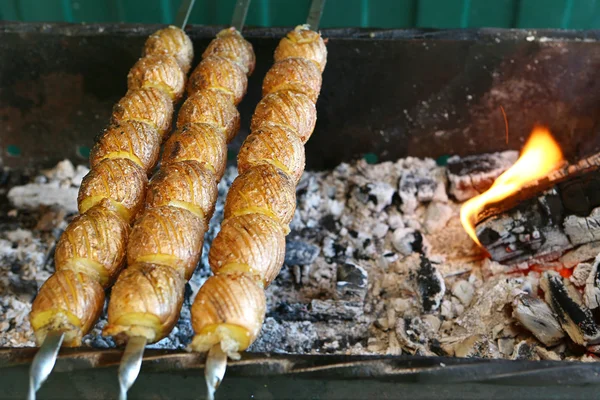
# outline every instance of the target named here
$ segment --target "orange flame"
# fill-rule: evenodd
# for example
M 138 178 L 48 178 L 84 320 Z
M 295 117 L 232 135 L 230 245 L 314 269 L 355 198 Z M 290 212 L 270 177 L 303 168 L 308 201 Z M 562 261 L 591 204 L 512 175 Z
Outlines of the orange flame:
M 517 192 L 528 183 L 541 178 L 557 168 L 563 160 L 562 151 L 546 127 L 535 127 L 523 149 L 520 157 L 514 165 L 497 178 L 489 190 L 469 200 L 462 205 L 460 215 L 463 227 L 474 241 L 481 246 L 475 231 L 475 223 L 477 215 L 488 205 L 502 200 Z

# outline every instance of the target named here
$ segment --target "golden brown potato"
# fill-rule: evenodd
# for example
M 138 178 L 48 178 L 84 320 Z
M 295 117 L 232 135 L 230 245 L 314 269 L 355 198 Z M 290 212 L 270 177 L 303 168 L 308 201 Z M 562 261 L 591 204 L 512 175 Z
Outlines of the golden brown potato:
M 305 150 L 302 142 L 298 136 L 290 129 L 283 126 L 267 125 L 249 135 L 244 142 L 238 154 L 238 170 L 241 174 L 254 166 L 267 163 L 272 164 L 282 170 L 292 178 L 295 185 L 298 182 L 304 170 L 305 162 Z
M 147 123 L 158 130 L 163 138 L 170 131 L 173 112 L 173 104 L 170 98 L 163 92 L 153 87 L 148 88 L 138 89 L 128 91 L 126 95 L 114 106 L 112 116 L 112 122 L 117 123 L 129 120 L 139 121 Z
M 236 353 L 246 349 L 253 343 L 260 331 L 264 318 L 266 308 L 264 291 L 253 279 L 243 275 L 217 275 L 209 278 L 200 289 L 191 308 L 192 322 L 193 328 L 196 334 L 191 345 L 195 351 L 203 352 L 207 351 L 218 342 L 225 353 L 235 357 Z
M 78 211 L 82 214 L 104 199 L 109 199 L 121 217 L 127 222 L 131 222 L 143 207 L 147 183 L 147 176 L 144 170 L 129 159 L 117 158 L 103 160 L 84 177 L 79 191 L 78 200 Z
M 153 87 L 162 91 L 168 95 L 174 103 L 180 100 L 185 89 L 185 80 L 186 76 L 179 66 L 176 60 L 173 56 L 165 54 L 150 54 L 139 59 L 129 72 L 127 77 L 128 81 L 128 90 Z
M 196 161 L 190 160 L 170 164 L 161 167 L 160 171 L 151 180 L 147 191 L 146 206 L 152 208 L 164 206 L 171 206 L 183 208 L 193 213 L 206 222 L 207 226 L 213 214 L 216 200 L 218 195 L 217 182 L 214 174 L 203 165 Z
M 185 281 L 181 275 L 170 267 L 148 263 L 140 263 L 130 266 L 122 272 L 112 290 L 111 297 L 108 308 L 108 323 L 103 331 L 103 336 L 113 336 L 117 343 L 125 343 L 129 337 L 138 336 L 144 337 L 151 343 L 160 340 L 169 334 L 178 320 L 183 301 L 185 286 Z
M 191 67 L 194 54 L 192 42 L 185 32 L 179 28 L 174 26 L 170 26 L 154 33 L 147 39 L 143 51 L 143 56 L 158 54 L 164 54 L 172 56 L 176 59 L 178 64 L 186 75 Z
M 158 159 L 160 148 L 161 137 L 157 130 L 145 122 L 129 120 L 108 127 L 94 146 L 90 155 L 90 164 L 91 168 L 95 168 L 99 163 L 105 159 L 116 158 L 125 158 L 129 159 L 138 165 L 145 171 L 149 173 L 156 163 Z
M 308 141 L 315 127 L 317 116 L 315 105 L 308 97 L 302 94 L 290 91 L 283 91 L 270 94 L 266 96 L 258 103 L 251 121 L 251 131 L 254 132 L 258 130 L 262 127 L 269 124 L 287 127 L 295 132 L 304 144 Z
M 191 96 L 183 103 L 179 112 L 177 122 L 177 128 L 182 128 L 184 125 L 192 123 L 204 123 L 213 125 L 223 130 L 227 143 L 229 143 L 236 135 L 240 127 L 240 115 L 236 107 L 230 100 L 229 96 L 221 91 L 213 90 L 203 90 Z
M 269 70 L 266 75 L 263 82 L 262 93 L 263 96 L 273 93 L 287 90 L 303 94 L 310 98 L 313 103 L 317 101 L 320 92 L 322 80 L 321 74 L 315 63 L 303 58 L 287 58 L 274 64 Z
M 55 266 L 57 271 L 64 270 L 70 270 L 83 273 L 99 282 L 105 288 L 112 284 L 124 264 L 126 247 L 129 231 L 129 226 L 117 213 L 108 199 L 104 199 L 85 213 L 76 217 L 67 227 L 61 236 L 56 246 L 55 255 Z
M 239 65 L 228 59 L 216 56 L 213 56 L 203 59 L 190 76 L 187 88 L 188 97 L 204 89 L 211 89 L 221 91 L 227 94 L 231 99 L 235 105 L 239 104 L 246 92 L 247 88 L 247 77 L 243 70 Z
M 280 223 L 285 232 L 289 232 L 288 226 L 294 214 L 296 205 L 295 187 L 289 176 L 279 169 L 269 164 L 262 164 L 246 171 L 235 179 L 227 195 L 224 211 L 224 218 L 227 219 L 239 215 L 258 213 L 271 217 Z
M 286 37 L 282 38 L 277 47 L 274 54 L 274 58 L 276 62 L 290 58 L 302 58 L 307 59 L 315 63 L 318 67 L 321 73 L 324 71 L 327 60 L 327 50 L 324 42 L 319 33 L 311 30 L 307 25 L 301 25 L 296 27 L 293 31 L 289 32 Z
M 218 33 L 215 39 L 213 39 L 204 52 L 202 56 L 204 58 L 215 56 L 226 58 L 236 63 L 241 66 L 245 74 L 250 75 L 253 73 L 255 66 L 255 56 L 252 45 L 247 41 L 243 37 L 235 28 L 231 27 L 223 30 Z
M 104 305 L 105 296 L 103 287 L 92 278 L 82 273 L 75 272 L 69 269 L 58 271 L 43 284 L 34 300 L 29 318 L 36 337 L 36 342 L 41 345 L 49 332 L 56 331 L 65 333 L 63 345 L 69 347 L 76 347 L 81 345 L 82 337 L 88 332 L 99 317 Z
M 197 123 L 193 123 L 185 125 L 174 133 L 165 143 L 162 158 L 162 164 L 166 165 L 170 163 L 193 160 L 206 165 L 213 171 L 218 182 L 222 177 L 226 168 L 227 156 L 227 146 L 226 139 L 221 129 L 209 124 Z
M 218 234 L 212 243 L 209 255 L 209 263 L 214 274 L 219 275 L 241 273 L 245 273 L 257 276 L 263 283 L 266 288 L 275 278 L 284 262 L 285 250 L 285 236 L 281 227 L 274 219 L 261 214 L 247 214 L 234 217 L 224 221 Z
M 130 235 L 127 250 L 127 265 L 143 262 L 158 264 L 168 266 L 177 271 L 187 280 L 192 276 L 200 258 L 204 236 L 207 227 L 204 221 L 189 211 L 179 207 L 165 206 L 156 208 L 146 209 L 142 215 L 136 222 Z

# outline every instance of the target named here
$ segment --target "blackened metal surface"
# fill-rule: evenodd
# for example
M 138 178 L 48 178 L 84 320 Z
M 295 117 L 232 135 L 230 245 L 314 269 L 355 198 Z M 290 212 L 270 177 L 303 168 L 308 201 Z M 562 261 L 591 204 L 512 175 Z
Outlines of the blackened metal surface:
M 333 29 L 322 31 L 328 42 L 329 57 L 318 107 L 319 119 L 315 133 L 307 146 L 307 165 L 314 169 L 327 168 L 372 152 L 384 161 L 409 156 L 463 155 L 519 148 L 536 122 L 548 125 L 569 157 L 574 160 L 600 149 L 600 82 L 597 78 L 600 61 L 599 32 L 528 31 L 487 29 L 450 31 Z M 0 140 L 2 162 L 9 166 L 51 165 L 65 157 L 85 156 L 96 134 L 106 125 L 112 106 L 125 92 L 127 72 L 139 55 L 145 38 L 160 26 L 154 25 L 90 25 L 5 23 L 0 24 Z M 247 130 L 252 112 L 260 97 L 262 79 L 272 63 L 273 50 L 288 28 L 261 29 L 243 31 L 254 46 L 258 61 L 256 71 L 249 81 L 249 92 L 241 105 L 243 130 Z M 188 31 L 194 42 L 197 58 L 220 27 L 190 26 Z M 509 143 L 505 143 L 505 128 L 500 106 L 506 110 L 510 126 Z M 235 151 L 245 136 L 243 132 L 232 147 Z
M 524 398 L 526 393 L 528 399 L 589 398 L 600 386 L 600 364 L 575 362 L 482 360 L 438 357 L 397 356 L 393 357 L 345 356 L 306 356 L 247 354 L 242 361 L 231 362 L 225 379 L 219 390 L 218 398 L 293 399 L 315 399 L 392 398 L 419 399 Z M 101 351 L 63 350 L 52 375 L 39 392 L 39 398 L 75 398 L 98 399 L 115 398 L 118 390 L 116 375 L 121 352 L 116 350 Z M 197 354 L 148 350 L 145 355 L 140 377 L 129 393 L 131 398 L 176 399 L 195 399 L 204 397 L 203 357 Z M 0 393 L 0 398 L 23 398 L 27 387 L 27 368 L 35 349 L 16 350 L 0 350 L 0 369 L 3 389 Z

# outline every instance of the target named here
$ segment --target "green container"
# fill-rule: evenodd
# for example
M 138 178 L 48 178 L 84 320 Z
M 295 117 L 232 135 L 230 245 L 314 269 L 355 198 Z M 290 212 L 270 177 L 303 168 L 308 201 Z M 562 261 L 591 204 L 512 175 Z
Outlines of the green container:
M 327 0 L 321 28 L 348 27 L 394 28 L 457 28 L 478 27 L 600 29 L 600 1 L 594 0 Z M 104 22 L 156 23 L 172 23 L 181 0 L 0 0 L 0 20 L 83 22 L 89 23 Z M 253 0 L 246 24 L 254 26 L 293 26 L 305 20 L 310 0 Z M 189 23 L 211 25 L 229 23 L 235 0 L 197 0 Z

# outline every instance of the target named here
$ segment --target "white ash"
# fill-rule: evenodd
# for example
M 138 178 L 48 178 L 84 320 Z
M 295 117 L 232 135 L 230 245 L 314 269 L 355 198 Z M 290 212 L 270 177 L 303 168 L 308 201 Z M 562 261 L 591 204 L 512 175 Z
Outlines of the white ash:
M 405 158 L 397 161 L 370 165 L 363 161 L 352 164 L 342 164 L 330 171 L 304 173 L 297 190 L 297 207 L 287 245 L 289 253 L 279 276 L 267 290 L 268 309 L 262 334 L 249 350 L 279 353 L 392 354 L 451 355 L 466 357 L 578 360 L 586 353 L 575 351 L 568 338 L 561 339 L 558 345 L 542 343 L 513 316 L 514 299 L 527 293 L 538 299 L 540 270 L 554 268 L 552 264 L 533 271 L 524 265 L 508 266 L 486 259 L 462 229 L 459 219 L 460 204 L 448 198 L 448 169 L 428 159 Z M 63 203 L 51 208 L 42 205 L 32 208 L 11 210 L 10 224 L 0 234 L 0 346 L 32 346 L 32 335 L 27 319 L 31 301 L 42 282 L 53 272 L 52 247 L 74 212 Z M 207 257 L 210 244 L 219 230 L 226 191 L 237 174 L 234 167 L 229 167 L 219 186 L 219 201 L 206 238 L 201 263 L 186 289 L 185 302 L 177 328 L 154 348 L 185 348 L 193 335 L 189 319 L 189 306 L 201 285 L 210 274 Z M 63 164 L 57 171 L 49 171 L 31 180 L 37 189 L 36 198 L 45 198 L 47 189 L 55 185 L 76 192 L 82 169 Z M 84 345 L 101 348 L 114 347 L 111 340 L 100 336 L 106 315 L 84 340 Z M 571 281 L 580 288 L 592 274 L 585 265 L 577 266 Z M 599 252 L 590 247 L 582 250 L 585 257 L 593 259 Z

